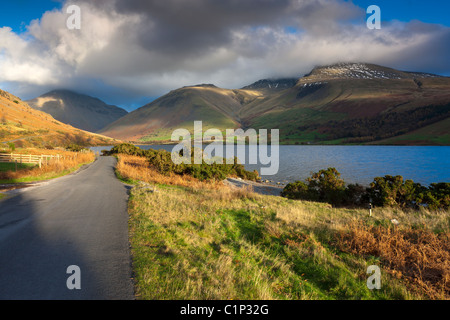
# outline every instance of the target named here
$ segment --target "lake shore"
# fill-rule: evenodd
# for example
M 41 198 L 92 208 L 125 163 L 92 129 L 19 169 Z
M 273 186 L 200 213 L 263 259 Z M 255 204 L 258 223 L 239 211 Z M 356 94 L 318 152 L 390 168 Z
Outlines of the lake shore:
M 240 188 L 245 187 L 251 187 L 255 193 L 266 195 L 281 196 L 281 193 L 283 189 L 283 187 L 275 185 L 269 183 L 257 182 L 246 180 L 233 178 L 229 178 L 225 180 L 224 179 L 224 184 L 234 187 Z

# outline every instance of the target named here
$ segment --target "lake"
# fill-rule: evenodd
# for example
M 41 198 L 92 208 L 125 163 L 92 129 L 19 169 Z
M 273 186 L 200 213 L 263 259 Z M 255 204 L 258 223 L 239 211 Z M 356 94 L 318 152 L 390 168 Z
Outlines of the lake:
M 265 180 L 270 180 L 274 182 L 287 183 L 299 180 L 303 181 L 314 172 L 334 166 L 341 174 L 346 183 L 358 183 L 367 186 L 375 177 L 389 175 L 400 175 L 407 179 L 411 179 L 424 185 L 428 185 L 434 182 L 450 182 L 450 147 L 408 146 L 280 146 L 279 170 L 277 174 L 272 176 L 261 176 Z M 143 149 L 162 149 L 172 151 L 173 145 L 138 146 Z M 260 172 L 260 165 L 250 165 L 245 165 L 247 170 L 256 170 Z M 91 148 L 98 151 L 110 148 L 104 147 Z M 246 153 L 248 156 L 248 146 L 246 146 Z

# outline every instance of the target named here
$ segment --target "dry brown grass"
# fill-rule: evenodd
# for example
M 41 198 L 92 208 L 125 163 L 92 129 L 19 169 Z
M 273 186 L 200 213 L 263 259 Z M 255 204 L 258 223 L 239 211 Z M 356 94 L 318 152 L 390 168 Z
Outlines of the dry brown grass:
M 42 179 L 48 178 L 76 168 L 83 164 L 92 162 L 95 158 L 95 154 L 90 152 L 88 153 L 79 153 L 64 151 L 60 151 L 56 153 L 48 150 L 41 150 L 46 153 L 40 153 L 36 150 L 33 150 L 30 154 L 44 154 L 48 155 L 52 154 L 59 154 L 64 157 L 60 159 L 53 159 L 51 160 L 40 168 L 38 166 L 27 169 L 19 170 L 16 172 L 12 171 L 0 172 L 0 180 L 17 180 L 26 178 L 27 179 L 37 178 Z
M 177 185 L 175 186 L 189 187 L 195 189 L 217 189 L 225 187 L 219 182 L 204 182 L 192 177 L 188 175 L 175 175 L 177 174 L 163 175 L 149 165 L 148 161 L 143 157 L 124 155 L 118 155 L 118 162 L 116 168 L 123 179 L 126 179 L 156 184 Z
M 402 229 L 397 227 L 369 226 L 359 222 L 350 225 L 347 231 L 342 231 L 337 238 L 337 245 L 343 251 L 359 255 L 380 257 L 382 263 L 393 276 L 404 279 L 413 288 L 427 295 L 433 299 L 450 299 L 450 231 L 438 234 L 426 229 L 420 229 L 408 227 Z

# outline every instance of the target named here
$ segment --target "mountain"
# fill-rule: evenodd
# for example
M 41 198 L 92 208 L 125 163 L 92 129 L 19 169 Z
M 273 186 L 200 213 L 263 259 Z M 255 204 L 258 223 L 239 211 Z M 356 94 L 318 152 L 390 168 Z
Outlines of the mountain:
M 50 114 L 56 119 L 67 124 L 69 124 L 77 128 L 92 132 L 96 132 L 113 122 L 127 114 L 128 112 L 116 106 L 108 105 L 99 99 L 67 90 L 55 90 L 28 101 L 26 102 L 33 108 Z
M 171 139 L 171 134 L 175 129 L 182 128 L 192 130 L 195 120 L 203 121 L 204 125 L 203 129 L 216 128 L 223 130 L 230 128 L 240 128 L 240 110 L 242 106 L 260 96 L 260 92 L 248 90 L 232 90 L 219 88 L 211 84 L 201 84 L 181 88 L 173 91 L 154 101 L 132 112 L 103 129 L 99 132 L 108 136 L 128 140 L 146 142 L 167 141 Z
M 252 103 L 243 108 L 242 117 L 247 121 L 244 125 L 259 128 L 281 128 L 283 143 L 321 142 L 334 143 L 363 143 L 383 140 L 410 132 L 423 127 L 434 125 L 450 116 L 450 78 L 425 73 L 405 72 L 370 64 L 352 63 L 320 67 L 315 68 L 311 73 L 299 79 L 295 86 L 270 97 L 261 103 Z M 434 136 L 422 137 L 420 144 L 450 144 L 450 136 L 448 131 L 443 133 L 439 143 L 428 140 Z M 419 142 L 415 139 L 414 144 Z
M 316 67 L 309 74 L 297 79 L 267 79 L 258 81 L 241 89 L 222 89 L 212 85 L 201 85 L 181 88 L 170 93 L 114 122 L 101 131 L 105 135 L 125 140 L 145 142 L 169 141 L 171 132 L 176 128 L 185 128 L 191 130 L 194 120 L 203 120 L 205 127 L 215 127 L 222 130 L 229 128 L 280 129 L 280 139 L 283 144 L 318 143 L 336 144 L 361 143 L 410 144 L 450 145 L 450 129 L 444 125 L 450 116 L 450 78 L 421 72 L 407 72 L 372 64 L 362 63 L 342 63 L 333 65 Z
M 97 134 L 84 131 L 58 121 L 48 114 L 31 108 L 28 104 L 17 97 L 5 91 L 0 90 L 0 143 L 6 143 L 10 142 L 14 143 L 16 147 L 28 147 L 33 146 L 37 147 L 60 146 L 64 146 L 73 143 L 84 146 L 107 145 L 115 144 L 121 142 L 114 139 Z

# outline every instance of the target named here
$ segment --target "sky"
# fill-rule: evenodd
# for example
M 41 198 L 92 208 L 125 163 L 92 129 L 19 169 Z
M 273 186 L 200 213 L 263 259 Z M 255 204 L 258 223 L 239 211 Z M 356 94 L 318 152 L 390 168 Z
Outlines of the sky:
M 264 78 L 301 77 L 316 66 L 345 62 L 368 62 L 408 71 L 418 71 L 450 76 L 450 2 L 443 0 L 418 1 L 414 0 L 167 0 L 24 0 L 8 1 L 0 0 L 0 88 L 27 100 L 55 89 L 68 89 L 93 96 L 131 111 L 178 87 L 203 83 L 212 83 L 223 88 L 239 88 Z M 378 5 L 381 10 L 381 30 L 367 29 L 366 21 L 369 16 L 366 11 L 369 5 Z M 71 15 L 66 10 L 72 4 L 81 8 L 81 30 L 70 30 L 66 25 Z

